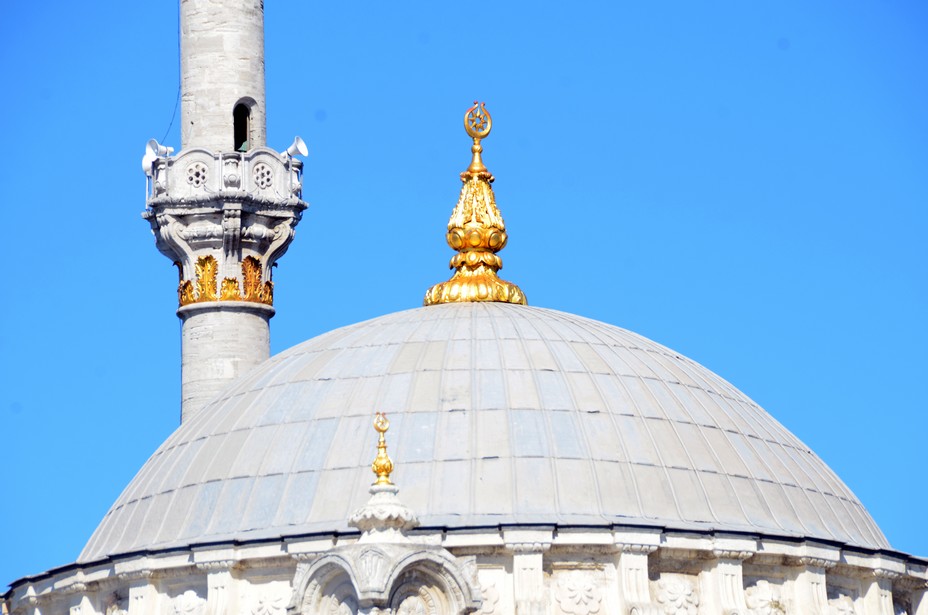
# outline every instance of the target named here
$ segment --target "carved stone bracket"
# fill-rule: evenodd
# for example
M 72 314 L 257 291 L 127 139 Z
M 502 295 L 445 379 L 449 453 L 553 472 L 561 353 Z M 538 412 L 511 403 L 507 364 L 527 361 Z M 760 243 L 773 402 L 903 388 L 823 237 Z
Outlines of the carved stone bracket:
M 616 547 L 622 553 L 634 554 L 649 555 L 657 550 L 659 546 L 648 544 L 617 544 Z
M 523 553 L 541 554 L 549 550 L 551 546 L 551 542 L 507 542 L 504 547 L 515 554 L 525 554 Z
M 739 550 L 734 550 L 714 549 L 712 552 L 713 556 L 719 559 L 740 560 L 742 561 L 750 558 L 755 554 L 753 551 Z
M 837 565 L 836 561 L 827 559 L 809 556 L 803 556 L 796 559 L 798 564 L 804 566 L 812 568 L 816 568 L 829 569 L 833 568 Z

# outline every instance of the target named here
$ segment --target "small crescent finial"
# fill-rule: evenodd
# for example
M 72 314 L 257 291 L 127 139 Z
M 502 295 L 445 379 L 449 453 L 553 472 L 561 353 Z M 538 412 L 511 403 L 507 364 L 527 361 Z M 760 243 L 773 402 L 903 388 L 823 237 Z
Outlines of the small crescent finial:
M 394 464 L 386 452 L 387 448 L 385 436 L 390 424 L 384 413 L 377 411 L 373 424 L 375 429 L 379 434 L 379 438 L 377 448 L 377 454 L 371 466 L 372 470 L 378 478 L 372 485 L 376 486 L 393 484 L 390 479 L 390 475 L 394 468 Z
M 492 118 L 485 108 L 485 103 L 479 103 L 475 99 L 473 107 L 466 111 L 464 118 L 465 129 L 468 135 L 474 139 L 476 144 L 482 139 L 488 136 L 492 128 Z

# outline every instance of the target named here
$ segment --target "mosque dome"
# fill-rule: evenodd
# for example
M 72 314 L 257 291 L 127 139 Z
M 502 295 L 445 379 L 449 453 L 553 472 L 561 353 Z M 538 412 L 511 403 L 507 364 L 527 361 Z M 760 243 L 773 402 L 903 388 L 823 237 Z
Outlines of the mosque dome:
M 511 525 L 580 526 L 647 526 L 684 531 L 745 533 L 770 537 L 809 538 L 871 549 L 888 549 L 889 544 L 859 501 L 819 457 L 749 398 L 711 371 L 663 346 L 618 327 L 554 310 L 502 303 L 450 303 L 395 313 L 325 333 L 272 358 L 187 421 L 155 452 L 112 507 L 79 558 L 83 563 L 141 550 L 157 551 L 206 543 L 264 541 L 304 535 L 350 533 L 346 518 L 365 501 L 375 436 L 369 422 L 376 411 L 385 411 L 393 424 L 392 449 L 405 502 L 416 511 L 423 527 L 450 531 Z

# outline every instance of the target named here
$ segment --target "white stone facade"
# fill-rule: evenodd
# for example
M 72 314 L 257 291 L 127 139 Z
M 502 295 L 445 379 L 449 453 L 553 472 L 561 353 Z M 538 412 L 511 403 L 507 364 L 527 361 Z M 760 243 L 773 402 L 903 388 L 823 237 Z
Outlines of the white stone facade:
M 488 531 L 453 532 L 413 531 L 408 544 L 359 542 L 356 536 L 322 536 L 251 545 L 205 547 L 140 555 L 64 569 L 15 584 L 8 605 L 11 615 L 114 615 L 199 615 L 227 613 L 258 615 L 353 613 L 440 614 L 465 613 L 535 615 L 780 615 L 928 615 L 928 573 L 925 562 L 894 553 L 862 553 L 813 542 L 790 542 L 769 538 L 681 533 L 637 528 L 567 529 L 517 527 Z M 372 575 L 387 580 L 377 592 L 356 587 Z M 458 584 L 474 587 L 470 603 L 456 588 Z M 340 560 L 338 572 L 350 571 L 352 578 L 331 573 L 333 560 Z

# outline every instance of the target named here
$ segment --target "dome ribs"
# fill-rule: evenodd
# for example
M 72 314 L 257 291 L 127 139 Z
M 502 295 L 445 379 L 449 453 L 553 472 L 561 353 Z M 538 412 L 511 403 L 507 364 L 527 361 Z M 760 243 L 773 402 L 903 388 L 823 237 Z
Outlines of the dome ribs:
M 372 441 L 368 422 L 374 409 L 390 412 L 398 484 L 425 527 L 465 528 L 524 523 L 609 527 L 613 524 L 640 524 L 686 531 L 727 531 L 841 542 L 869 549 L 888 549 L 888 543 L 852 492 L 795 436 L 734 387 L 696 363 L 637 335 L 605 324 L 546 309 L 497 303 L 460 303 L 408 310 L 334 331 L 280 354 L 217 398 L 164 442 L 114 504 L 81 554 L 85 562 L 147 546 L 156 550 L 216 540 L 264 540 L 297 535 L 346 531 L 346 514 L 364 501 Z

